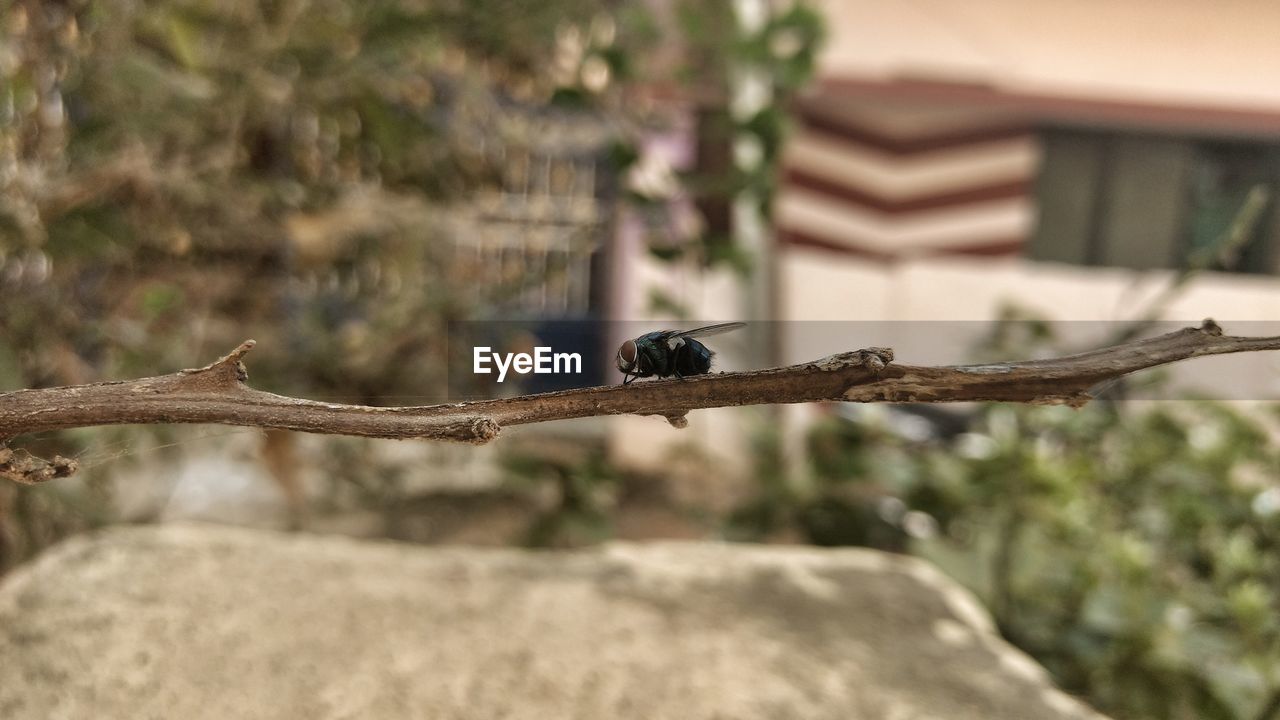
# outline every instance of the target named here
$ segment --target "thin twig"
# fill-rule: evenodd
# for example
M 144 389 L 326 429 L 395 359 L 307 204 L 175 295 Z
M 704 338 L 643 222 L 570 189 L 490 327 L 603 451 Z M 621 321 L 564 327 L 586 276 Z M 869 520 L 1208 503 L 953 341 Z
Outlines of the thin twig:
M 1270 195 L 1265 185 L 1257 185 L 1251 189 L 1228 228 L 1208 246 L 1188 254 L 1185 265 L 1154 298 L 1150 300 L 1134 320 L 1122 327 L 1119 333 L 1109 341 L 1117 344 L 1127 342 L 1146 332 L 1157 323 L 1174 300 L 1184 292 L 1194 279 L 1218 265 L 1229 268 L 1234 265 L 1241 252 L 1253 237 L 1254 231 L 1264 216 L 1264 210 L 1270 205 Z
M 466 403 L 387 408 L 327 403 L 282 396 L 249 388 L 242 359 L 254 344 L 250 339 L 210 366 L 145 379 L 0 393 L 0 449 L 4 439 L 32 432 L 116 424 L 211 423 L 381 438 L 450 440 L 480 444 L 494 439 L 503 426 L 581 417 L 629 414 L 662 416 L 678 428 L 687 425 L 686 414 L 695 409 L 749 405 L 828 401 L 895 402 L 1005 401 L 1080 406 L 1088 401 L 1094 385 L 1143 369 L 1203 355 L 1280 349 L 1280 337 L 1226 337 L 1212 320 L 1200 326 L 1104 349 L 1055 359 L 961 366 L 925 367 L 893 364 L 892 350 L 873 348 L 838 354 L 818 361 L 771 369 L 589 388 Z M 61 457 L 47 462 L 5 449 L 0 452 L 0 476 L 28 484 L 72 474 L 76 463 Z

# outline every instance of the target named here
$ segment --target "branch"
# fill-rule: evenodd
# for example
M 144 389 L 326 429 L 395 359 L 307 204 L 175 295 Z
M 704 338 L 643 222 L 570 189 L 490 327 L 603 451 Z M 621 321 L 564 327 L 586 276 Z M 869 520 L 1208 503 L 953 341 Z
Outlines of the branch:
M 961 366 L 925 367 L 892 364 L 892 350 L 873 348 L 838 354 L 821 360 L 779 368 L 588 388 L 494 400 L 415 407 L 371 407 L 319 402 L 277 395 L 249 388 L 242 358 L 255 344 L 251 339 L 210 366 L 145 379 L 0 393 L 0 476 L 28 484 L 74 473 L 76 462 L 59 457 L 47 462 L 8 450 L 3 440 L 23 433 L 114 424 L 210 423 L 395 439 L 416 438 L 484 443 L 496 437 L 503 426 L 582 417 L 628 414 L 665 416 L 676 427 L 685 427 L 689 410 L 720 407 L 826 401 L 901 402 L 1004 401 L 1081 406 L 1090 399 L 1089 388 L 1139 370 L 1204 355 L 1280 349 L 1280 338 L 1227 337 L 1211 319 L 1200 326 L 1099 350 L 1055 359 Z

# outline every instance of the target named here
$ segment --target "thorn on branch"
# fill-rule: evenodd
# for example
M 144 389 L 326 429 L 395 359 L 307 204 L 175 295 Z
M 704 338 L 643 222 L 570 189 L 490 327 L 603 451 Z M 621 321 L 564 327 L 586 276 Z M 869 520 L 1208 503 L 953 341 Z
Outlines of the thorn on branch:
M 485 444 L 497 438 L 501 431 L 501 427 L 493 419 L 486 417 L 476 417 L 447 425 L 438 436 L 432 434 L 432 438 L 451 439 L 466 442 L 477 445 Z
M 877 374 L 895 359 L 893 349 L 873 347 L 859 350 L 835 354 L 816 361 L 811 365 L 822 371 L 831 371 L 840 370 L 852 367 L 863 367 Z
M 663 415 L 665 418 L 672 427 L 679 429 L 687 428 L 689 423 L 687 416 L 687 412 L 683 411 Z
M 239 387 L 248 380 L 248 371 L 241 359 L 256 345 L 256 340 L 248 339 L 228 354 L 209 365 L 201 368 L 181 371 L 183 378 L 182 384 L 189 389 L 209 390 L 226 389 Z
M 57 456 L 48 461 L 31 455 L 25 450 L 14 450 L 0 444 L 0 477 L 24 484 L 33 485 L 74 474 L 78 468 L 78 462 L 73 459 Z

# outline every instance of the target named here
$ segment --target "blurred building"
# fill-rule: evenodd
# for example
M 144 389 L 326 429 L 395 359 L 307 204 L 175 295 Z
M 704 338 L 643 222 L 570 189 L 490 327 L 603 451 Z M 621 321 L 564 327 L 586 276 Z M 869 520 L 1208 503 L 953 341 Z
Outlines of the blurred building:
M 784 186 L 776 207 L 778 259 L 784 277 L 778 316 L 787 319 L 986 320 L 1005 302 L 1022 302 L 1045 316 L 1079 320 L 1124 320 L 1158 289 L 1196 251 L 1217 244 L 1237 217 L 1249 192 L 1260 187 L 1270 199 L 1234 257 L 1197 280 L 1166 312 L 1168 319 L 1266 320 L 1280 316 L 1280 290 L 1272 277 L 1280 272 L 1280 83 L 1280 49 L 1269 30 L 1280 25 L 1280 4 L 1250 0 L 1205 5 L 1186 1 L 1135 0 L 1123 3 L 918 0 L 894 4 L 854 0 L 825 3 L 830 35 L 815 83 L 797 105 L 798 126 L 787 151 Z
M 827 3 L 831 40 L 816 84 L 799 105 L 800 129 L 790 148 L 785 193 L 777 206 L 782 243 L 886 261 L 945 255 L 1021 256 L 1029 259 L 1136 269 L 1180 267 L 1190 251 L 1212 244 L 1225 230 L 1255 184 L 1274 190 L 1280 173 L 1280 50 L 1268 29 L 1280 26 L 1280 5 L 1244 0 L 1215 4 L 1145 0 L 1124 3 L 913 0 L 899 4 L 854 1 Z M 1261 273 L 1280 271 L 1280 229 L 1273 203 L 1233 270 Z
M 776 278 L 772 314 L 750 320 L 778 319 L 780 362 L 799 362 L 861 345 L 893 346 L 901 361 L 924 364 L 964 362 L 980 326 L 1011 305 L 1043 318 L 1080 321 L 1083 343 L 1104 341 L 1110 323 L 1131 320 L 1150 308 L 1193 252 L 1219 243 L 1255 187 L 1270 198 L 1233 259 L 1198 277 L 1161 308 L 1164 319 L 1189 322 L 1212 316 L 1243 335 L 1264 330 L 1247 322 L 1280 319 L 1280 82 L 1280 45 L 1274 41 L 1280 5 L 1264 0 L 1231 0 L 1210 5 L 1183 0 L 1049 2 L 1044 0 L 829 0 L 823 4 L 829 33 L 814 85 L 798 99 L 774 216 L 772 270 Z M 682 435 L 642 417 L 623 419 L 621 451 L 642 462 L 657 442 L 686 442 L 703 425 L 715 451 L 740 456 L 746 442 L 730 442 L 718 412 L 706 412 Z M 1249 397 L 1280 398 L 1280 369 L 1265 358 L 1211 358 L 1179 370 L 1194 378 L 1227 376 Z M 700 319 L 732 319 L 749 307 L 715 274 L 680 287 Z M 645 317 L 633 300 L 623 317 Z M 658 272 L 632 273 L 651 282 Z

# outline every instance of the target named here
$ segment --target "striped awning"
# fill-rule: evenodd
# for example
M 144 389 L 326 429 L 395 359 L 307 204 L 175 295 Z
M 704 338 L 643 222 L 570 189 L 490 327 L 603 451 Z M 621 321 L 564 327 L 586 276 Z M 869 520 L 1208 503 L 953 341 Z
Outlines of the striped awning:
M 799 107 L 799 125 L 790 139 L 784 157 L 784 176 L 775 214 L 780 243 L 814 246 L 889 260 L 929 254 L 1016 254 L 1032 231 L 1034 219 L 1032 188 L 1041 152 L 1030 122 L 1014 112 L 950 103 L 925 103 L 856 96 L 809 97 Z

